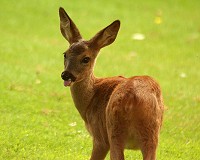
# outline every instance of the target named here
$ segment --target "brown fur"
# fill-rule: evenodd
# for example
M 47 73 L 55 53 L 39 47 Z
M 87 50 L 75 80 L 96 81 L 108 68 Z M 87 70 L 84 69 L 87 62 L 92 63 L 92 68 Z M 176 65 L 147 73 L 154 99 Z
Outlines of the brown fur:
M 87 41 L 83 40 L 77 28 L 73 22 L 62 8 L 60 8 L 61 32 L 70 44 L 69 48 L 65 53 L 65 72 L 69 73 L 77 79 L 69 85 L 75 105 L 81 116 L 85 122 L 87 129 L 93 138 L 93 150 L 90 160 L 103 160 L 110 149 L 110 160 L 124 160 L 124 149 L 140 149 L 143 155 L 143 160 L 155 160 L 159 134 L 162 123 L 163 112 L 164 108 L 162 97 L 161 90 L 157 82 L 148 76 L 137 76 L 129 78 L 125 78 L 121 76 L 108 78 L 96 78 L 93 74 L 93 69 L 95 64 L 95 60 L 100 49 L 105 46 L 111 44 L 116 38 L 120 23 L 116 21 L 95 35 L 91 40 Z M 82 64 L 81 61 L 84 57 L 90 57 L 90 62 Z M 64 80 L 70 80 L 70 78 L 63 77 Z

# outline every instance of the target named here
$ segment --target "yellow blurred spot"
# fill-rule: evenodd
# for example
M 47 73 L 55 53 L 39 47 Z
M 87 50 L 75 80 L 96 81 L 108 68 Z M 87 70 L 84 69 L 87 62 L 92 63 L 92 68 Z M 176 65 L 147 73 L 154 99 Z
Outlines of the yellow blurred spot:
M 41 80 L 37 79 L 36 78 L 35 84 L 40 84 L 41 82 Z
M 163 23 L 162 22 L 162 21 L 161 17 L 155 17 L 154 23 L 159 24 Z
M 181 78 L 186 78 L 187 77 L 186 73 L 182 72 L 180 75 Z

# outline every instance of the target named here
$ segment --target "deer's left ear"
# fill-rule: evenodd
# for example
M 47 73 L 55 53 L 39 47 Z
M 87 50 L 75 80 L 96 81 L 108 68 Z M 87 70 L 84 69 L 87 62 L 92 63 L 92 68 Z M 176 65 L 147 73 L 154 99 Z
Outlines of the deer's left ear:
M 89 40 L 90 47 L 94 49 L 98 50 L 106 46 L 111 44 L 112 43 L 113 43 L 117 36 L 118 31 L 119 31 L 120 26 L 120 22 L 121 21 L 117 20 L 115 21 L 111 24 L 96 34 L 93 38 Z
M 82 40 L 82 37 L 78 29 L 74 23 L 68 15 L 63 8 L 60 7 L 59 9 L 60 23 L 60 29 L 62 34 L 69 43 L 71 44 L 75 42 L 78 42 L 81 38 Z

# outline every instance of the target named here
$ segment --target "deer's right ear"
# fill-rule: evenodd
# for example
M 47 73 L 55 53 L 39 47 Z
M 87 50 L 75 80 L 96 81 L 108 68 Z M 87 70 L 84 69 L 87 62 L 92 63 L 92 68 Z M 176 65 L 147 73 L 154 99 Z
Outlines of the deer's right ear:
M 78 29 L 74 23 L 68 15 L 63 8 L 60 7 L 59 9 L 60 23 L 60 29 L 62 34 L 67 41 L 71 44 L 75 42 L 78 42 L 81 38 L 82 40 L 82 37 Z

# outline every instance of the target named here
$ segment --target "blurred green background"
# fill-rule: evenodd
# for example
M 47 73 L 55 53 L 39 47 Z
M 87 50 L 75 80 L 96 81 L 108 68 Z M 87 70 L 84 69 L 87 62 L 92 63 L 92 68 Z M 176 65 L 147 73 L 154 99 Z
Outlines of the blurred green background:
M 155 0 L 143 1 L 139 0 L 131 1 L 111 0 L 91 1 L 65 0 L 49 1 L 45 0 L 41 1 L 37 0 L 28 1 L 0 0 L 0 7 L 0 159 L 4 160 L 17 159 L 41 159 L 56 160 L 69 159 L 82 160 L 89 159 L 92 146 L 91 139 L 84 127 L 84 123 L 75 108 L 68 88 L 64 88 L 60 75 L 63 69 L 63 52 L 67 49 L 68 44 L 60 33 L 59 26 L 58 8 L 61 6 L 65 8 L 80 30 L 85 39 L 89 39 L 98 31 L 117 19 L 121 20 L 121 28 L 115 43 L 108 47 L 102 49 L 95 68 L 95 75 L 101 77 L 120 75 L 128 77 L 135 75 L 150 75 L 159 81 L 162 88 L 166 107 L 163 126 L 157 153 L 158 160 L 179 160 L 198 159 L 200 154 L 200 70 L 200 0 L 169 0 L 163 1 Z M 142 159 L 141 153 L 137 151 L 125 151 L 126 159 Z

